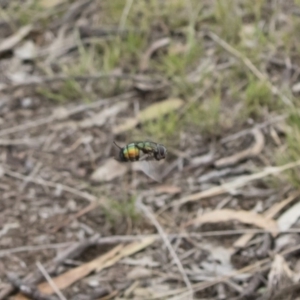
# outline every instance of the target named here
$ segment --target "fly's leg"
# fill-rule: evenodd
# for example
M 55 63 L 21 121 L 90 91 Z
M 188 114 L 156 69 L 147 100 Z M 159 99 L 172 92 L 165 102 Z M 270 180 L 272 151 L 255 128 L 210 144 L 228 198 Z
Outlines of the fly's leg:
M 114 141 L 112 142 L 120 149 L 122 149 L 122 147 L 121 147 Z

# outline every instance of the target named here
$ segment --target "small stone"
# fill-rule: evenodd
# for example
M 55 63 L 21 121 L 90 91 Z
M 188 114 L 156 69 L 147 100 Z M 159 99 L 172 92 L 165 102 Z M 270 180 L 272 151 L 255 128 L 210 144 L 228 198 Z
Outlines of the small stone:
M 99 286 L 99 282 L 96 278 L 92 278 L 94 279 L 89 280 L 87 284 L 91 287 L 98 287 Z
M 28 108 L 32 107 L 33 103 L 33 102 L 32 98 L 28 97 L 24 98 L 21 100 L 21 106 L 24 108 Z
M 31 41 L 27 41 L 20 46 L 21 47 L 16 48 L 14 52 L 15 56 L 22 60 L 31 60 L 35 58 L 36 56 L 36 48 L 35 44 Z

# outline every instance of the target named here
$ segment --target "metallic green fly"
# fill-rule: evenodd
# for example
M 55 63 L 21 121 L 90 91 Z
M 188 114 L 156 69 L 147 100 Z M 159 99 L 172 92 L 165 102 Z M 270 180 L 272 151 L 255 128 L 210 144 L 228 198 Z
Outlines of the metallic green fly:
M 159 161 L 166 158 L 167 150 L 165 146 L 151 141 L 135 141 L 137 142 L 132 142 L 128 144 L 123 147 L 121 147 L 114 142 L 114 144 L 120 149 L 119 154 L 117 160 L 121 162 L 130 162 L 141 161 L 141 170 L 147 175 L 153 179 L 159 182 L 161 181 L 158 173 L 154 165 L 148 161 L 154 160 Z

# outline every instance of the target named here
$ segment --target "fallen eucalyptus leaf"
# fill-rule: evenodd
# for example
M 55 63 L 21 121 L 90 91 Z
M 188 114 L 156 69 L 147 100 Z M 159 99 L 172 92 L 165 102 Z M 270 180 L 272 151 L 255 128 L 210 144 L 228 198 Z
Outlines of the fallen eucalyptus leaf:
M 172 98 L 164 101 L 153 104 L 149 106 L 140 112 L 137 117 L 140 122 L 143 122 L 155 119 L 178 109 L 183 105 L 183 100 L 176 98 Z
M 137 124 L 156 119 L 160 117 L 178 109 L 184 104 L 183 100 L 176 98 L 172 98 L 164 101 L 153 104 L 149 106 L 143 110 L 134 118 L 130 118 L 128 119 L 123 123 L 114 127 L 112 131 L 113 131 L 114 134 L 119 134 L 126 131 L 134 128 Z
M 272 234 L 275 235 L 278 233 L 278 228 L 277 224 L 274 220 L 255 213 L 253 212 L 241 210 L 237 211 L 228 209 L 221 209 L 219 210 L 215 210 L 204 214 L 187 223 L 186 226 L 195 225 L 199 225 L 205 223 L 216 223 L 236 220 L 240 222 L 245 224 L 249 224 L 257 226 L 257 227 L 272 231 Z
M 285 231 L 287 230 L 299 219 L 300 215 L 300 201 L 292 206 L 281 215 L 277 220 L 278 227 L 280 231 Z
M 3 40 L 2 41 L 0 45 L 0 54 L 13 49 L 18 43 L 30 33 L 33 27 L 32 25 L 27 25 L 25 26 L 20 28 L 16 33 L 11 36 L 10 36 Z
M 91 180 L 95 182 L 99 182 L 110 181 L 114 179 L 122 176 L 127 172 L 128 168 L 129 167 L 125 164 L 120 163 L 113 158 L 107 160 L 104 164 L 97 169 L 95 170 L 91 176 Z

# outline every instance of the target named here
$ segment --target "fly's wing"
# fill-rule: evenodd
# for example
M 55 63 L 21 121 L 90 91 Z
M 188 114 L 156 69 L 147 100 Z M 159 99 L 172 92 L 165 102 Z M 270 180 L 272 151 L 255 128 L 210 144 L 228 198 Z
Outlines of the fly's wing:
M 146 160 L 141 160 L 139 163 L 140 170 L 144 172 L 147 176 L 158 182 L 161 182 L 161 178 L 157 168 L 156 169 L 156 165 L 154 161 L 145 159 Z
M 155 159 L 153 153 L 146 153 L 148 154 L 143 154 L 139 159 L 139 161 L 151 161 Z

